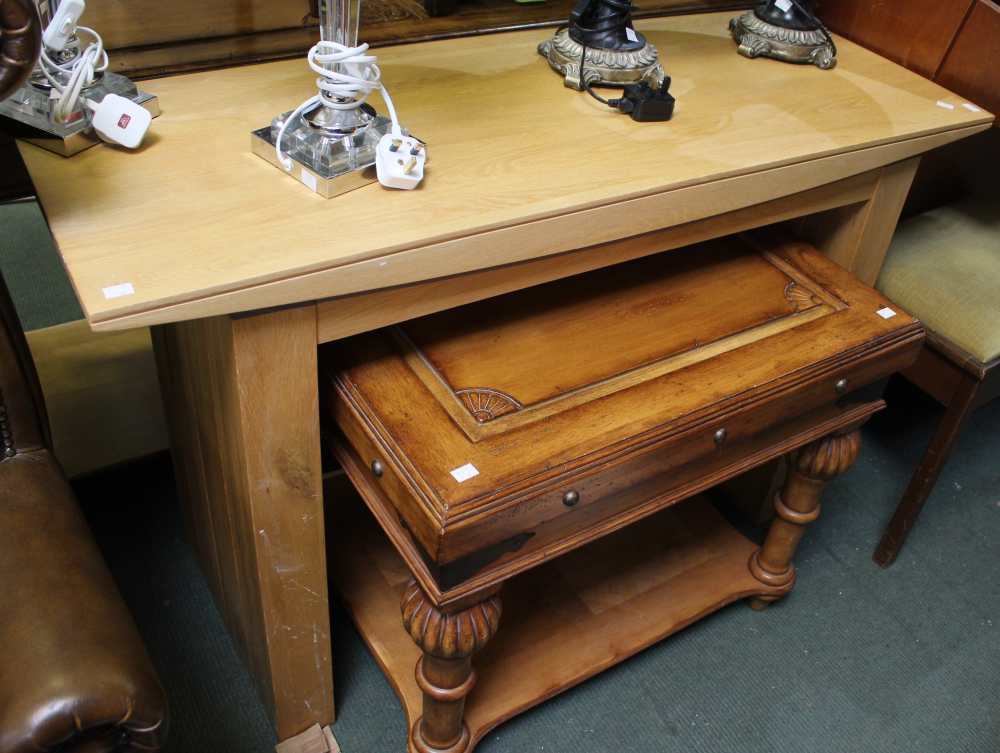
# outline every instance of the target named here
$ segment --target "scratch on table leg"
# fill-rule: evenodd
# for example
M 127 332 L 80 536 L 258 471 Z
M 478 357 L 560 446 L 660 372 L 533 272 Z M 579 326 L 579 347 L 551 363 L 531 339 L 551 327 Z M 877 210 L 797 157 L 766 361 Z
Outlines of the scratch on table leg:
M 323 596 L 317 592 L 301 583 L 293 578 L 288 578 L 286 582 L 295 586 L 305 591 L 318 599 L 323 600 Z

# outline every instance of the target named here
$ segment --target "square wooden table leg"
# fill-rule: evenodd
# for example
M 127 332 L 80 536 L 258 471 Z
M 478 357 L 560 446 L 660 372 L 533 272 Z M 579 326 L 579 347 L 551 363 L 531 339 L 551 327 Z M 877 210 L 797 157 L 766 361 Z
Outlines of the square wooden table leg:
M 226 316 L 155 327 L 154 340 L 179 489 L 190 535 L 219 608 L 254 677 L 261 696 L 274 721 L 279 739 L 287 738 L 316 723 L 329 724 L 334 716 L 320 449 L 315 305 L 309 305 L 250 316 Z
M 801 222 L 799 233 L 843 267 L 851 271 L 866 284 L 873 285 L 877 279 L 921 158 L 914 157 L 877 169 L 878 179 L 869 200 L 811 216 Z

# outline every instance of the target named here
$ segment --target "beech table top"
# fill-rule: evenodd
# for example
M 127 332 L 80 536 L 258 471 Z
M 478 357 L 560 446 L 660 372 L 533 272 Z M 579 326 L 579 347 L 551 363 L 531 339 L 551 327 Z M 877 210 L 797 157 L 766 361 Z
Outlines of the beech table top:
M 567 249 L 552 239 L 576 234 L 605 241 L 641 232 L 623 202 L 693 187 L 719 185 L 735 176 L 781 182 L 784 167 L 952 131 L 957 134 L 990 124 L 993 117 L 937 85 L 845 40 L 837 40 L 841 59 L 833 71 L 740 57 L 726 27 L 732 12 L 641 20 L 636 25 L 659 48 L 678 103 L 672 122 L 639 124 L 566 87 L 535 49 L 553 30 L 541 29 L 390 47 L 377 50 L 384 77 L 405 127 L 429 143 L 430 161 L 424 183 L 416 192 L 391 191 L 374 184 L 329 200 L 322 198 L 250 152 L 250 133 L 312 94 L 314 76 L 301 59 L 149 80 L 141 88 L 157 95 L 164 114 L 153 122 L 147 144 L 136 154 L 101 145 L 67 160 L 24 142 L 20 147 L 76 292 L 93 328 L 112 329 L 182 320 L 335 296 L 500 265 Z M 689 191 L 677 208 L 656 213 L 661 228 L 691 220 Z

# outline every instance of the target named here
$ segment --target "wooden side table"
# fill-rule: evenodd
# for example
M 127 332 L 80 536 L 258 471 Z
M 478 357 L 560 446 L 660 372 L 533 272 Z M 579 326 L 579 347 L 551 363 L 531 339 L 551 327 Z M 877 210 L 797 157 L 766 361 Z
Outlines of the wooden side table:
M 147 144 L 138 154 L 100 147 L 66 160 L 21 143 L 20 148 L 86 316 L 96 330 L 152 326 L 180 487 L 198 556 L 229 628 L 246 659 L 282 739 L 333 717 L 317 376 L 317 344 L 477 300 L 754 227 L 809 216 L 802 231 L 832 258 L 870 283 L 877 274 L 920 153 L 989 127 L 992 115 L 968 110 L 946 90 L 847 42 L 839 43 L 840 63 L 830 72 L 738 57 L 726 27 L 730 13 L 643 20 L 637 26 L 665 53 L 680 105 L 670 124 L 636 124 L 563 87 L 534 48 L 549 32 L 535 30 L 380 49 L 384 77 L 408 126 L 431 144 L 432 164 L 421 190 L 403 194 L 374 185 L 326 202 L 250 153 L 247 134 L 313 89 L 312 74 L 300 60 L 177 76 L 147 82 L 164 107 Z
M 792 557 L 807 525 L 819 516 L 822 489 L 858 457 L 861 424 L 884 405 L 876 384 L 915 360 L 923 339 L 922 325 L 809 246 L 785 243 L 757 251 L 733 237 L 670 254 L 658 255 L 410 321 L 324 347 L 323 382 L 338 459 L 373 515 L 357 515 L 337 529 L 335 578 L 363 637 L 399 693 L 410 722 L 410 753 L 468 753 L 495 725 L 734 601 L 748 596 L 757 610 L 788 594 L 796 580 Z M 789 476 L 773 500 L 776 516 L 761 547 L 755 545 L 724 520 L 698 493 L 781 455 L 789 455 Z

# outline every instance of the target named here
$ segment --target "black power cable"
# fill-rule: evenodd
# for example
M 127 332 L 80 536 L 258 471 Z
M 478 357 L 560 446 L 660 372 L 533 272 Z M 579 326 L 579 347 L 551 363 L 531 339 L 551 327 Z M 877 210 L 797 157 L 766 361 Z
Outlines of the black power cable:
M 652 122 L 669 120 L 672 116 L 675 103 L 674 97 L 669 94 L 670 77 L 665 77 L 659 88 L 654 88 L 644 81 L 634 84 L 622 85 L 623 96 L 619 98 L 607 99 L 594 92 L 592 82 L 588 81 L 586 74 L 586 54 L 588 47 L 581 41 L 581 54 L 579 68 L 580 89 L 601 103 L 624 114 L 629 114 L 634 120 L 642 122 Z M 614 28 L 606 23 L 601 26 L 600 31 Z M 577 25 L 582 30 L 588 32 L 597 30 Z M 619 3 L 608 3 L 608 0 L 602 1 L 618 8 Z M 557 33 L 567 28 L 564 24 L 557 29 Z
M 837 48 L 830 32 L 820 19 L 807 7 L 798 0 L 790 0 L 790 2 L 812 22 L 816 25 L 831 48 L 832 55 L 835 59 L 837 56 Z

